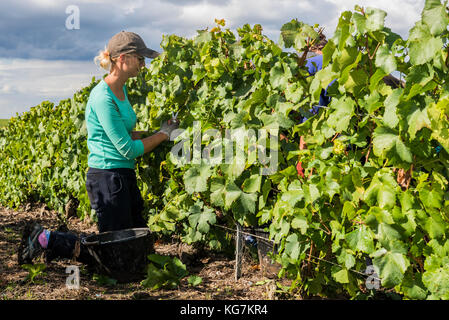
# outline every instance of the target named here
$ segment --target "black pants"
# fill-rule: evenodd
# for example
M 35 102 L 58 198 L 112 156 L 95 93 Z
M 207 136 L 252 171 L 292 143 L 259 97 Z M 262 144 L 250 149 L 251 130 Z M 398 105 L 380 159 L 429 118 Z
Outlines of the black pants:
M 94 209 L 97 215 L 98 221 L 97 225 L 100 233 L 102 232 L 113 231 L 132 228 L 146 227 L 146 223 L 142 216 L 143 206 L 143 200 L 137 185 L 136 176 L 134 170 L 122 168 L 118 169 L 103 169 L 89 168 L 86 177 L 86 187 L 92 209 Z M 47 261 L 57 257 L 64 258 L 73 258 L 77 241 L 80 242 L 80 237 L 71 233 L 65 233 L 57 231 L 51 232 L 47 249 Z M 80 251 L 77 260 L 84 263 L 91 263 L 91 257 L 84 246 L 80 243 Z

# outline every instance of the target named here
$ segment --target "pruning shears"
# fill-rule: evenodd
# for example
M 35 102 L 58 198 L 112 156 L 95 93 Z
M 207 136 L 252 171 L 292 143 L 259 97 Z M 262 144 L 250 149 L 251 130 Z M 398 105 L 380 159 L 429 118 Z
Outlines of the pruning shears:
M 171 120 L 175 121 L 173 122 L 178 122 L 177 115 L 178 117 L 179 110 L 178 112 L 174 113 L 176 112 L 172 112 L 172 119 Z

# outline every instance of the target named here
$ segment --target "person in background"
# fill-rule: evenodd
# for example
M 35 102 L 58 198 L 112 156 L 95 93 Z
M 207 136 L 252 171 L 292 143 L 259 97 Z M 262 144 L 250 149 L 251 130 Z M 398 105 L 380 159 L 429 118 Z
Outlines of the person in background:
M 312 52 L 316 55 L 306 60 L 306 66 L 311 77 L 312 76 L 322 69 L 323 63 L 323 55 L 322 50 L 327 43 L 326 37 L 320 33 L 320 40 L 317 44 L 312 46 L 310 50 Z M 327 88 L 322 90 L 320 94 L 319 104 L 317 106 L 313 106 L 309 111 L 314 115 L 317 114 L 320 108 L 328 106 L 332 99 L 327 95 L 327 89 L 337 80 L 333 80 L 328 86 Z M 399 87 L 404 88 L 405 86 L 404 82 L 390 74 L 383 77 L 383 82 L 389 86 L 394 89 L 399 88 Z M 410 182 L 410 175 L 406 173 L 401 169 L 398 176 L 398 183 L 402 186 L 400 179 Z M 304 170 L 301 161 L 298 161 L 296 168 L 299 175 L 304 179 Z M 306 145 L 302 136 L 301 135 L 299 148 L 302 150 L 306 148 Z M 305 122 L 308 118 L 304 116 L 301 120 L 301 123 Z M 408 184 L 405 181 L 404 185 L 407 186 L 408 188 Z
M 130 77 L 135 77 L 145 65 L 145 58 L 155 58 L 160 54 L 147 47 L 141 37 L 135 33 L 123 31 L 111 37 L 106 48 L 93 60 L 110 73 L 96 85 L 91 92 L 86 106 L 85 117 L 88 132 L 87 145 L 89 150 L 88 161 L 88 170 L 86 176 L 86 187 L 91 206 L 95 210 L 98 220 L 97 224 L 99 233 L 130 228 L 147 227 L 142 215 L 143 207 L 143 199 L 138 188 L 134 169 L 135 159 L 152 150 L 170 138 L 171 132 L 180 126 L 175 118 L 162 124 L 160 131 L 143 139 L 143 132 L 133 131 L 137 120 L 136 115 L 129 101 L 125 83 Z M 82 245 L 80 237 L 74 234 L 48 230 L 35 222 L 25 227 L 18 253 L 18 264 L 30 263 L 44 250 L 48 261 L 56 257 L 67 258 L 76 258 L 81 262 L 89 263 L 91 259 L 90 255 Z
M 328 42 L 324 34 L 320 34 L 320 39 L 318 43 L 313 45 L 309 50 L 316 55 L 312 57 L 307 59 L 305 65 L 309 72 L 310 76 L 312 76 L 322 69 L 323 63 L 323 55 L 322 50 Z M 313 115 L 317 114 L 320 108 L 328 106 L 331 100 L 331 99 L 327 94 L 327 88 L 321 91 L 318 105 L 314 106 L 309 110 Z M 299 175 L 304 178 L 304 170 L 302 167 L 302 162 L 298 161 L 296 168 Z M 306 148 L 303 136 L 301 136 L 299 148 L 302 150 Z M 301 123 L 305 122 L 308 118 L 306 117 L 301 118 Z M 332 85 L 335 80 L 333 80 L 328 87 Z
M 313 57 L 306 59 L 306 67 L 311 77 L 314 75 L 323 68 L 323 55 L 322 50 L 327 43 L 326 37 L 322 34 L 320 34 L 320 38 L 319 42 L 311 47 L 310 51 L 315 54 Z M 328 106 L 331 100 L 327 93 L 327 89 L 323 89 L 320 95 L 319 103 L 316 110 L 323 106 Z M 330 86 L 336 80 L 334 80 L 328 85 Z

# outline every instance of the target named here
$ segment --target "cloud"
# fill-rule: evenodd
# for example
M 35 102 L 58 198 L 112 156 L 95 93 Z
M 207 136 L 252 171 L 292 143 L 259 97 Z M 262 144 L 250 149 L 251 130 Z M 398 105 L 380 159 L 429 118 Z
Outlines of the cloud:
M 295 18 L 310 24 L 318 23 L 324 26 L 326 35 L 331 36 L 335 29 L 341 12 L 345 10 L 353 10 L 355 4 L 378 7 L 388 12 L 386 23 L 396 32 L 407 38 L 410 27 L 418 20 L 425 0 L 402 0 L 398 1 L 386 0 L 286 0 L 279 1 L 265 0 L 227 0 L 179 1 L 171 0 L 167 1 L 157 0 L 148 1 L 138 0 L 80 0 L 76 1 L 68 0 L 53 1 L 31 0 L 14 1 L 6 0 L 6 4 L 1 4 L 9 9 L 0 11 L 0 30 L 9 30 L 0 34 L 0 57 L 55 60 L 63 59 L 72 60 L 90 60 L 103 48 L 114 34 L 124 30 L 140 33 L 148 46 L 159 51 L 163 34 L 175 34 L 188 37 L 194 36 L 197 30 L 214 26 L 214 18 L 224 18 L 227 22 L 227 26 L 233 30 L 247 23 L 251 25 L 258 23 L 264 27 L 265 34 L 277 42 L 279 35 L 279 30 L 283 24 Z M 80 10 L 80 30 L 68 30 L 65 25 L 68 15 L 65 10 L 70 5 L 77 5 Z
M 37 105 L 46 100 L 57 104 L 61 99 L 71 98 L 76 91 L 89 84 L 93 76 L 100 78 L 105 72 L 101 70 L 91 61 L 75 61 L 63 60 L 53 61 L 33 59 L 0 59 L 0 104 L 0 119 L 14 117 L 16 112 L 20 113 L 27 110 L 31 107 Z
M 166 0 L 165 2 L 171 3 L 177 6 L 194 5 L 198 5 L 211 4 L 219 6 L 227 6 L 230 2 L 230 0 L 186 0 L 182 1 L 176 0 Z
M 4 94 L 8 94 L 12 93 L 12 87 L 10 85 L 6 84 L 5 84 L 1 87 L 0 88 L 0 92 Z
M 385 25 L 406 39 L 408 36 L 409 29 L 419 20 L 424 4 L 425 0 L 378 0 L 374 1 L 370 0 L 323 0 L 325 2 L 333 5 L 339 13 L 349 10 L 354 10 L 354 6 L 357 5 L 364 7 L 373 7 L 381 9 L 387 12 L 387 16 L 385 21 Z M 338 22 L 339 15 L 334 14 L 330 17 L 329 25 L 332 26 L 332 30 L 335 30 Z
M 245 24 L 262 24 L 265 35 L 278 42 L 281 25 L 295 18 L 310 24 L 319 24 L 325 27 L 325 33 L 328 37 L 332 36 L 342 12 L 346 10 L 353 10 L 356 4 L 380 8 L 387 12 L 386 25 L 404 38 L 408 38 L 408 31 L 420 17 L 425 0 L 244 0 L 187 0 L 183 1 L 167 0 L 2 0 L 2 9 L 0 13 L 0 30 L 7 30 L 0 34 L 0 118 L 9 117 L 18 112 L 22 112 L 46 99 L 57 103 L 61 99 L 71 97 L 75 91 L 88 84 L 93 75 L 99 76 L 104 73 L 91 62 L 99 50 L 103 49 L 113 35 L 123 30 L 132 31 L 141 35 L 148 47 L 160 51 L 160 43 L 163 35 L 175 34 L 186 37 L 193 37 L 197 30 L 214 27 L 214 18 L 225 18 L 227 27 L 234 31 Z M 80 10 L 80 30 L 70 30 L 66 29 L 66 21 L 69 16 L 65 11 L 68 5 L 77 5 Z

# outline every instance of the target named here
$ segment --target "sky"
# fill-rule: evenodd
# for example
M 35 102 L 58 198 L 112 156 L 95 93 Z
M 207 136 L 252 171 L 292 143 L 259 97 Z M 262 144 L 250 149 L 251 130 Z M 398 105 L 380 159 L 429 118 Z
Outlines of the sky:
M 324 27 L 326 36 L 332 37 L 341 13 L 346 10 L 353 10 L 355 5 L 380 8 L 387 12 L 386 25 L 405 39 L 408 38 L 408 31 L 420 18 L 420 14 L 424 6 L 424 0 L 224 0 L 145 0 L 0 0 L 0 89 L 0 119 L 10 118 L 24 112 L 46 100 L 57 104 L 60 100 L 72 97 L 74 92 L 89 84 L 93 76 L 99 78 L 106 72 L 94 64 L 93 59 L 113 35 L 123 30 L 135 32 L 143 38 L 147 46 L 157 51 L 161 51 L 160 44 L 163 35 L 174 34 L 190 38 L 195 36 L 196 31 L 213 27 L 215 18 L 226 20 L 226 26 L 234 31 L 245 24 L 261 24 L 265 35 L 277 42 L 282 24 L 296 18 L 312 25 L 317 23 Z

